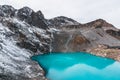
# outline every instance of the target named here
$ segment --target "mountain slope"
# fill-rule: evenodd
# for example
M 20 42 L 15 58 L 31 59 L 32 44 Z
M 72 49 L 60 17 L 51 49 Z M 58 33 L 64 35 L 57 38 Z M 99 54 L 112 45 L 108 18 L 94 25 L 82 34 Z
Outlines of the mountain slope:
M 90 52 L 95 55 L 105 57 L 112 58 L 112 59 L 120 61 L 120 51 L 119 53 L 120 45 L 120 38 L 119 29 L 115 28 L 112 24 L 109 23 L 104 20 L 100 19 L 84 24 L 76 25 L 71 25 L 63 26 L 60 28 L 58 29 L 62 30 L 58 33 L 56 33 L 54 34 L 53 45 L 52 43 L 53 48 L 53 52 L 70 52 L 83 51 Z M 105 46 L 105 49 L 100 47 L 98 46 Z M 104 51 L 106 52 L 103 52 Z
M 1 58 L 0 65 L 0 80 L 34 80 L 32 79 L 40 80 L 38 79 L 44 80 L 43 71 L 35 62 L 31 61 L 30 57 L 36 54 L 38 54 L 51 51 L 50 50 L 50 47 L 51 35 L 49 31 L 47 31 L 48 27 L 43 16 L 40 12 L 35 12 L 29 8 L 27 7 L 22 8 L 18 10 L 17 10 L 12 7 L 7 5 L 2 5 L 4 6 L 0 6 L 0 27 L 0 60 Z

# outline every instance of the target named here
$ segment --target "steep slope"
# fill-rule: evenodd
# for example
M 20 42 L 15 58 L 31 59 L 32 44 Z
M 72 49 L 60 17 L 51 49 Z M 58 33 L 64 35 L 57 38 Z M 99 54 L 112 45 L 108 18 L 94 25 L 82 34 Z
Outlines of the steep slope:
M 54 34 L 53 45 L 52 44 L 53 48 L 53 52 L 58 52 L 63 51 L 67 52 L 72 51 L 86 51 L 88 49 L 96 47 L 99 45 L 115 46 L 120 46 L 120 40 L 119 40 L 116 38 L 106 33 L 107 32 L 103 30 L 105 29 L 99 28 L 89 28 L 85 29 L 87 28 L 83 29 L 84 28 L 80 29 L 82 28 L 78 29 L 66 30 L 64 30 L 58 33 L 56 33 Z M 66 49 L 66 45 L 67 43 L 67 47 Z
M 12 32 L 6 27 L 1 24 L 0 25 L 0 60 L 1 58 L 0 63 L 0 80 L 32 80 L 32 78 L 42 78 L 40 79 L 45 78 L 41 75 L 40 71 L 41 73 L 42 69 L 40 69 L 38 65 L 34 63 L 30 60 L 30 56 L 32 56 L 32 54 L 27 50 L 17 47 L 16 44 L 15 39 L 14 41 L 11 35 L 14 33 Z
M 2 6 L 0 6 L 0 60 L 1 58 L 0 65 L 0 80 L 40 80 L 44 80 L 43 71 L 35 62 L 31 61 L 30 57 L 36 54 L 38 54 L 48 52 L 50 51 L 51 36 L 51 32 L 50 32 L 45 20 L 44 17 L 40 11 L 36 12 L 35 12 L 31 9 L 27 7 L 24 7 L 18 10 L 14 9 L 12 6 L 4 5 Z
M 119 29 L 116 28 L 111 24 L 102 19 L 99 19 L 85 24 L 75 25 L 70 25 L 64 26 L 60 28 L 61 30 L 61 32 L 57 33 L 54 34 L 53 45 L 52 44 L 53 48 L 53 52 L 68 52 L 83 51 L 90 52 L 95 55 L 105 57 L 111 58 L 116 60 L 120 61 L 120 51 L 119 53 L 120 45 L 120 36 Z M 98 46 L 103 46 L 103 48 L 102 48 Z

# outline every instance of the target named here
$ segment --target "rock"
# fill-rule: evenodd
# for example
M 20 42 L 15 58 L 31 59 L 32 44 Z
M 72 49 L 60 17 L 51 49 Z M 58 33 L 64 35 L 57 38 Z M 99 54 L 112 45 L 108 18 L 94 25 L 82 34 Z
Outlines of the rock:
M 32 16 L 32 25 L 34 26 L 38 26 L 38 27 L 43 29 L 47 29 L 48 27 L 44 19 L 41 18 L 44 16 L 40 17 L 42 16 L 38 13 L 32 13 L 31 18 Z
M 45 19 L 43 14 L 40 10 L 35 13 L 39 15 L 37 16 L 41 19 Z
M 4 49 L 3 48 L 1 44 L 0 45 L 0 50 Z
M 110 29 L 116 30 L 116 29 L 113 25 L 102 19 L 97 19 L 97 20 L 84 24 L 81 26 L 88 27 L 92 27 L 96 28 L 97 27 L 101 27 L 105 30 Z
M 34 11 L 28 7 L 24 7 L 20 9 L 19 9 L 17 13 L 17 15 L 20 19 L 21 20 L 23 21 L 24 20 L 30 19 L 31 15 Z
M 17 10 L 15 9 L 10 6 L 5 5 L 0 7 L 0 11 L 1 9 L 3 13 L 3 16 L 0 17 L 0 59 L 2 59 L 0 62 L 0 80 L 45 80 L 44 74 L 43 70 L 39 67 L 39 65 L 32 61 L 31 61 L 30 57 L 37 54 L 45 53 L 50 51 L 50 42 L 51 38 L 50 35 L 52 35 L 47 32 L 48 27 L 45 22 L 44 17 L 40 11 L 36 13 L 31 9 L 27 7 L 21 8 L 23 9 Z M 38 37 L 35 33 L 38 33 L 39 35 Z M 14 13 L 12 16 L 12 12 Z M 32 23 L 29 22 L 31 21 Z
M 40 28 L 47 29 L 48 27 L 44 18 L 44 16 L 41 11 L 35 12 L 31 9 L 27 7 L 22 7 L 24 8 L 19 9 L 17 13 L 18 18 L 23 21 L 26 21 L 28 24 L 39 27 Z
M 54 36 L 53 43 L 52 48 L 53 46 L 53 52 L 62 52 L 60 51 L 67 52 L 82 51 L 84 51 L 91 45 L 88 39 L 85 38 L 81 33 L 82 32 L 75 30 L 77 31 L 68 31 L 70 32 L 64 31 L 60 32 L 57 34 L 52 35 Z
M 37 52 L 37 47 L 33 44 L 31 43 L 33 42 L 26 42 L 24 41 L 16 44 L 22 48 L 24 48 L 30 50 L 35 53 Z M 39 46 L 38 45 L 38 47 L 39 47 Z
M 105 31 L 107 32 L 107 33 L 116 38 L 120 40 L 120 30 L 117 31 L 110 29 Z
M 54 27 L 58 28 L 70 25 L 77 25 L 81 24 L 76 21 L 70 18 L 69 18 L 62 16 L 58 16 L 60 17 L 56 17 L 52 19 L 49 19 L 49 25 L 52 26 L 56 26 Z
M 105 45 L 102 45 L 102 47 L 98 46 L 96 48 L 90 49 L 86 52 L 89 52 L 94 55 L 99 56 L 110 58 L 115 60 L 120 61 L 120 49 L 112 49 Z
M 16 11 L 12 6 L 6 5 L 1 5 L 0 8 L 0 16 L 3 17 L 13 17 L 15 15 L 15 11 Z

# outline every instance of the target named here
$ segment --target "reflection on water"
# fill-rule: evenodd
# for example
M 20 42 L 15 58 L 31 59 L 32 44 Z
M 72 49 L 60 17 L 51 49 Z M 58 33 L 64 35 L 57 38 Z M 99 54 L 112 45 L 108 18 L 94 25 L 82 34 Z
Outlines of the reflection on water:
M 47 54 L 35 56 L 32 57 L 33 60 L 37 61 L 40 65 L 46 72 L 46 77 L 51 80 L 120 80 L 120 76 L 119 78 L 120 72 L 120 63 L 110 59 L 98 57 L 94 56 L 90 54 L 86 54 L 85 52 L 75 52 L 71 53 L 57 53 Z

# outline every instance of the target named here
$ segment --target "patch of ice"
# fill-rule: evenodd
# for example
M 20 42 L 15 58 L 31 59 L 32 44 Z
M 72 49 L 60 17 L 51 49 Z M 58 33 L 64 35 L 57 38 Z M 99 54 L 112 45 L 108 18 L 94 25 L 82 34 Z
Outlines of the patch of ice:
M 22 26 L 26 26 L 24 21 L 22 21 L 16 18 L 12 18 L 14 19 L 10 19 L 15 23 L 17 23 L 21 25 Z
M 28 51 L 20 48 L 15 45 L 14 41 L 10 41 L 9 39 L 6 39 L 6 36 L 1 34 L 0 35 L 0 41 L 1 39 L 0 44 L 2 47 L 2 49 L 0 51 L 0 60 L 1 58 L 0 63 L 0 67 L 4 69 L 5 72 L 11 72 L 17 74 L 19 74 L 25 72 L 24 69 L 25 65 L 23 64 L 28 64 L 27 61 L 27 59 L 28 61 L 31 55 Z M 9 30 L 9 29 L 1 24 L 0 25 L 0 31 L 3 31 L 0 33 L 5 33 L 11 30 Z M 21 68 L 24 70 L 19 70 Z
M 51 28 L 47 31 L 52 32 L 57 32 L 61 30 L 55 28 Z

